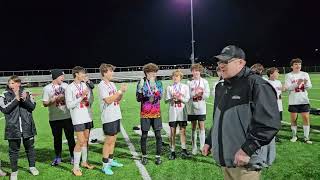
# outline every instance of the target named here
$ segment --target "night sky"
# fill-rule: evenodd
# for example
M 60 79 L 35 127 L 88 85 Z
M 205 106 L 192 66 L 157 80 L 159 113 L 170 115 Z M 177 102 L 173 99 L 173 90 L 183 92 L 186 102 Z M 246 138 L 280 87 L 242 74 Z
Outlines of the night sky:
M 190 0 L 106 0 L 104 1 L 73 1 L 60 2 L 56 1 L 1 1 L 0 25 L 0 70 L 50 69 L 55 68 L 71 68 L 75 65 L 80 65 L 86 67 L 98 67 L 101 62 L 111 63 L 117 66 L 142 65 L 150 61 L 160 64 L 175 64 L 188 63 L 191 52 L 190 5 Z M 241 0 L 194 0 L 194 8 L 195 54 L 201 61 L 212 62 L 210 58 L 220 52 L 223 47 L 229 44 L 236 44 L 245 50 L 249 64 L 259 62 L 269 66 L 287 66 L 292 57 L 301 57 L 306 65 L 319 65 L 320 52 L 315 49 L 320 49 L 320 18 L 319 3 L 315 0 L 308 1 L 298 0 L 271 0 L 267 1 Z

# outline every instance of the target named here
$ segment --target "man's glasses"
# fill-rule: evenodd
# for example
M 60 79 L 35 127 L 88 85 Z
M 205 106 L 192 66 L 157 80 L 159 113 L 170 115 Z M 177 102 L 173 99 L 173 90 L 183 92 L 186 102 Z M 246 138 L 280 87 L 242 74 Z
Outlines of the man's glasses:
M 233 59 L 225 60 L 219 60 L 217 63 L 218 65 L 223 64 L 227 65 L 228 64 L 238 59 L 234 58 L 231 58 Z

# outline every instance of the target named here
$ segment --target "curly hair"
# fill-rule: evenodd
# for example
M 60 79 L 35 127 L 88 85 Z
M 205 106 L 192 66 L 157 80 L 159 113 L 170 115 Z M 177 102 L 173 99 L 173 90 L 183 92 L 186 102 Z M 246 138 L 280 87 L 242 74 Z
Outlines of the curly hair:
M 156 64 L 152 63 L 147 63 L 149 64 L 145 64 L 143 67 L 143 71 L 145 74 L 151 72 L 158 72 L 159 68 Z

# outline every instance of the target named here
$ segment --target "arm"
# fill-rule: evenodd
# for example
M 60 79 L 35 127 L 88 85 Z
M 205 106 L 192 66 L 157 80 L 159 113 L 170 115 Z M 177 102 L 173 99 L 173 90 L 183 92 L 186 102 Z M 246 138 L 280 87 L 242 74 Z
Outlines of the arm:
M 292 91 L 297 87 L 298 87 L 297 83 L 292 83 L 290 79 L 288 73 L 285 77 L 285 89 L 288 90 Z
M 306 78 L 305 89 L 307 89 L 307 90 L 312 88 L 312 85 L 311 80 L 309 76 L 310 75 L 306 73 Z
M 182 102 L 184 103 L 188 103 L 189 99 L 190 99 L 190 95 L 189 88 L 188 86 L 185 86 L 184 94 L 182 96 Z
M 168 103 L 172 101 L 171 91 L 170 86 L 167 86 L 165 94 L 165 103 Z
M 142 87 L 143 89 L 144 79 L 142 79 L 138 82 L 136 92 L 136 98 L 137 102 L 142 102 L 142 101 L 144 97 L 143 96 L 143 92 L 141 91 L 143 91 Z
M 248 130 L 246 139 L 245 143 L 241 147 L 241 148 L 249 157 L 258 149 L 262 146 L 269 144 L 270 142 L 279 130 L 281 125 L 277 103 L 276 93 L 270 84 L 266 83 L 267 84 L 259 84 L 253 91 L 253 96 L 254 110 L 252 119 Z
M 209 81 L 204 80 L 204 87 L 205 89 L 204 90 L 203 99 L 208 99 L 210 95 L 210 88 L 208 82 Z
M 83 96 L 80 97 L 76 99 L 73 99 L 73 93 L 71 87 L 70 89 L 70 85 L 66 90 L 65 95 L 66 101 L 66 105 L 68 109 L 73 109 L 78 106 L 81 101 L 83 100 Z
M 24 108 L 25 108 L 30 112 L 31 112 L 35 109 L 36 105 L 36 102 L 35 102 L 33 97 L 31 93 L 29 92 L 27 92 L 27 95 L 25 100 L 21 100 L 20 102 L 21 102 Z
M 11 101 L 6 104 L 5 104 L 4 100 L 5 98 L 4 96 L 0 96 L 0 108 L 1 112 L 3 112 L 5 114 L 9 114 L 19 105 L 19 101 L 15 98 Z

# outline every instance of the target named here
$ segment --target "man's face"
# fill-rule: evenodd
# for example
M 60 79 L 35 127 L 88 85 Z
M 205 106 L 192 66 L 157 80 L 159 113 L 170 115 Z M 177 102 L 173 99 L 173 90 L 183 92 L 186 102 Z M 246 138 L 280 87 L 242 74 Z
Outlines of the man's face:
M 194 79 L 199 79 L 201 74 L 199 70 L 193 69 L 192 70 L 192 74 Z
M 233 77 L 239 73 L 244 66 L 245 65 L 245 61 L 240 59 L 233 58 L 226 62 L 218 62 L 218 65 L 221 71 L 222 78 L 224 79 L 228 79 Z
M 290 67 L 292 68 L 293 72 L 300 72 L 301 70 L 301 63 L 292 63 L 294 64 Z
M 21 83 L 17 82 L 15 82 L 12 80 L 11 79 L 8 83 L 9 88 L 15 92 L 15 91 L 19 90 Z
M 64 79 L 64 75 L 59 76 L 56 80 L 57 84 L 61 85 L 63 83 Z

